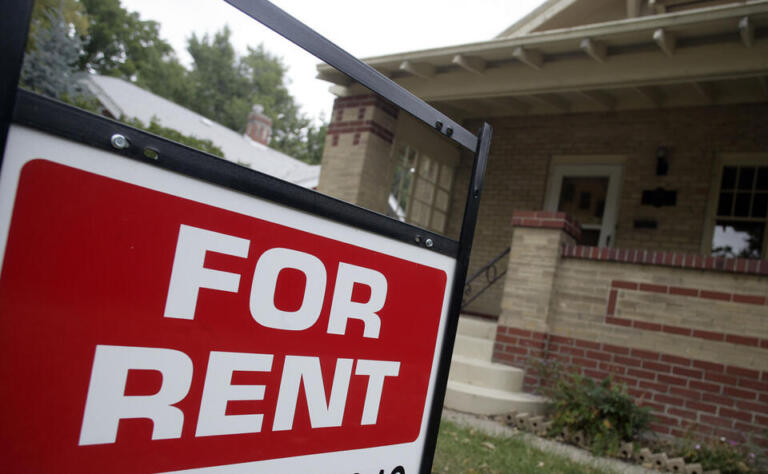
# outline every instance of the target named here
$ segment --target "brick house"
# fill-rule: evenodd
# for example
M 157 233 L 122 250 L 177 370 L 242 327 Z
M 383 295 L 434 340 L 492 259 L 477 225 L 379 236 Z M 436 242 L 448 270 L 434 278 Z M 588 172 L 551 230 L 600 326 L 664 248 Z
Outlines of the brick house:
M 523 371 L 532 359 L 556 359 L 590 377 L 601 379 L 612 373 L 642 403 L 653 407 L 658 433 L 680 435 L 690 428 L 704 435 L 768 444 L 758 433 L 768 428 L 768 1 L 596 0 L 550 0 L 490 41 L 372 58 L 364 61 L 472 130 L 484 119 L 495 127 L 470 271 L 482 273 L 471 289 L 466 314 L 484 317 L 481 321 L 462 320 L 467 340 L 485 339 L 485 360 L 463 371 L 487 376 L 450 384 L 446 404 L 484 414 L 515 408 L 505 376 L 530 393 L 540 382 L 534 370 Z M 335 84 L 336 101 L 324 153 L 318 190 L 457 238 L 471 159 L 328 66 L 320 65 L 319 76 Z M 502 277 L 480 294 L 485 275 Z M 486 384 L 485 393 L 465 386 Z M 475 408 L 456 401 L 465 395 Z

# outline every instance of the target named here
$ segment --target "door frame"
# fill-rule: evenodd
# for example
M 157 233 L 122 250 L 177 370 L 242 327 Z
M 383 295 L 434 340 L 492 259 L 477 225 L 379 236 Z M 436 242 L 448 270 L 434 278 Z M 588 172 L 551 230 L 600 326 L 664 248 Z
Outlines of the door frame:
M 553 164 L 550 170 L 545 197 L 544 210 L 553 212 L 557 211 L 563 179 L 565 177 L 608 177 L 609 179 L 605 205 L 602 222 L 599 226 L 595 224 L 589 225 L 581 224 L 584 229 L 600 229 L 598 247 L 612 247 L 615 242 L 615 234 L 623 172 L 623 164 L 572 164 Z

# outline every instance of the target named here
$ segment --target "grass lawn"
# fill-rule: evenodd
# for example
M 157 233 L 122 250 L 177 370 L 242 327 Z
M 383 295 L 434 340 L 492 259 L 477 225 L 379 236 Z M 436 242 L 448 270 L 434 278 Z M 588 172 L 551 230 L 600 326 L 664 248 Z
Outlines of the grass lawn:
M 545 474 L 605 474 L 609 472 L 576 463 L 565 458 L 553 455 L 529 446 L 521 437 L 499 438 L 488 436 L 474 429 L 464 428 L 446 420 L 442 420 L 438 438 L 435 458 L 432 472 L 436 474 L 451 473 L 487 473 L 520 474 L 532 473 Z

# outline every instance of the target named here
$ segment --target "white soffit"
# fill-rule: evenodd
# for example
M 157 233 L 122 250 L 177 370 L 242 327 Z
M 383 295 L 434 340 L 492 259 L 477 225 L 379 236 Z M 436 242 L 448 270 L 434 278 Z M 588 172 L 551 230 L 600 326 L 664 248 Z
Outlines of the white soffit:
M 458 55 L 473 57 L 488 63 L 510 60 L 516 48 L 521 48 L 555 58 L 559 55 L 584 54 L 581 45 L 585 38 L 609 48 L 610 54 L 623 54 L 623 50 L 630 50 L 648 45 L 655 46 L 654 33 L 660 29 L 672 35 L 684 45 L 686 41 L 707 40 L 721 38 L 724 42 L 730 34 L 737 40 L 745 29 L 740 24 L 746 16 L 752 36 L 755 30 L 768 28 L 768 0 L 759 0 L 749 2 L 662 15 L 640 17 L 612 22 L 534 33 L 513 38 L 502 38 L 483 42 L 369 58 L 365 62 L 386 74 L 408 74 L 399 68 L 403 62 L 429 64 L 437 69 L 432 81 L 439 80 L 441 68 L 455 67 L 454 58 Z M 320 77 L 338 84 L 329 66 L 322 64 L 318 66 Z

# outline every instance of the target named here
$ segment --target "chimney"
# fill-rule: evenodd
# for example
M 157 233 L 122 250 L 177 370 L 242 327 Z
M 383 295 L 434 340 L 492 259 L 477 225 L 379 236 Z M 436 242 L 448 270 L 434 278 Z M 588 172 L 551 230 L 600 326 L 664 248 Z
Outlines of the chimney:
M 247 118 L 246 130 L 245 132 L 248 137 L 255 141 L 264 145 L 268 145 L 271 134 L 271 126 L 272 122 L 270 118 L 263 114 L 263 106 L 256 104 L 253 107 Z

